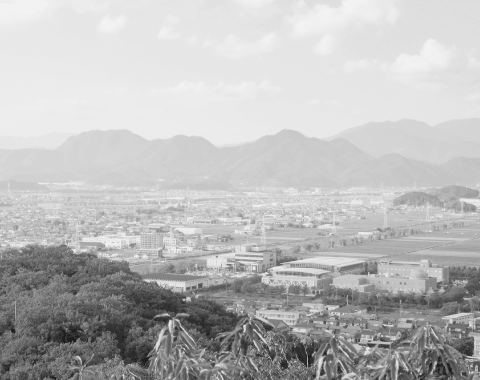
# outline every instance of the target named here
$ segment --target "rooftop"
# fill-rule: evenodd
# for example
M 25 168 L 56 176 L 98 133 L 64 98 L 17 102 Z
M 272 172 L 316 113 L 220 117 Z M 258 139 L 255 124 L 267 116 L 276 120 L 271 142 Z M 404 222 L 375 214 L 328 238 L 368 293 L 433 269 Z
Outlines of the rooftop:
M 321 269 L 309 268 L 292 268 L 278 267 L 279 266 L 270 269 L 274 272 L 282 271 L 280 272 L 293 272 L 298 273 L 300 272 L 312 274 L 323 274 L 330 273 L 329 271 Z
M 360 260 L 352 258 L 342 257 L 338 257 L 318 256 L 320 257 L 309 258 L 301 260 L 294 261 L 282 263 L 285 264 L 309 264 L 307 263 L 318 264 L 336 266 L 344 266 L 358 264 L 365 262 L 364 260 Z
M 175 281 L 186 281 L 193 280 L 208 279 L 208 277 L 206 276 L 193 276 L 181 274 L 164 274 L 157 273 L 153 274 L 146 274 L 141 276 L 144 280 L 148 279 L 149 280 L 154 280 Z
M 471 317 L 472 315 L 472 313 L 457 313 L 459 314 L 455 314 L 442 317 L 442 319 L 458 318 L 465 317 Z

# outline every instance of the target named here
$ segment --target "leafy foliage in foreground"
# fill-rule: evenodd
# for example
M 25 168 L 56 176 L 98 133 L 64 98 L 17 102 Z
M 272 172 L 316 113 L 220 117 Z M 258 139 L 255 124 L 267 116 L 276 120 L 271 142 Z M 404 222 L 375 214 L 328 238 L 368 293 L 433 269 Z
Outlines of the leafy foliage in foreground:
M 0 263 L 0 378 L 8 380 L 39 379 L 65 379 L 69 377 L 68 365 L 77 356 L 90 366 L 118 359 L 126 365 L 136 363 L 142 366 L 148 366 L 148 354 L 153 349 L 157 337 L 164 323 L 153 319 L 157 313 L 170 313 L 187 312 L 192 316 L 184 319 L 184 326 L 195 333 L 195 338 L 215 350 L 219 345 L 212 340 L 218 334 L 234 327 L 238 318 L 213 302 L 201 300 L 185 303 L 180 295 L 141 280 L 140 276 L 130 271 L 126 263 L 100 259 L 88 254 L 75 255 L 66 247 L 29 247 L 20 251 L 13 250 L 2 253 Z
M 99 368 L 89 373 L 90 379 L 104 380 L 109 379 L 152 379 L 209 380 L 246 379 L 271 380 L 275 379 L 296 380 L 338 380 L 342 379 L 383 380 L 407 379 L 411 380 L 430 379 L 442 379 L 471 380 L 472 378 L 461 354 L 449 345 L 449 339 L 441 329 L 428 325 L 417 330 L 411 339 L 410 346 L 406 347 L 399 345 L 391 349 L 374 348 L 369 352 L 358 352 L 355 347 L 342 337 L 332 336 L 322 341 L 314 353 L 312 362 L 305 363 L 294 357 L 288 357 L 289 349 L 285 336 L 268 331 L 273 327 L 266 320 L 256 317 L 244 317 L 231 332 L 222 334 L 218 337 L 221 341 L 221 352 L 214 354 L 200 348 L 182 325 L 181 319 L 188 316 L 181 313 L 174 317 L 166 314 L 159 317 L 169 318 L 168 324 L 160 332 L 155 347 L 150 354 L 150 365 L 147 371 L 134 367 L 121 377 L 102 374 Z M 77 370 L 80 375 L 85 368 Z
M 121 380 L 218 380 L 237 379 L 254 380 L 321 380 L 360 379 L 364 380 L 429 379 L 471 379 L 467 365 L 446 334 L 436 327 L 427 325 L 415 331 L 408 342 L 400 342 L 390 349 L 358 350 L 342 336 L 333 336 L 317 341 L 308 336 L 301 338 L 275 332 L 269 321 L 256 317 L 245 317 L 239 320 L 218 305 L 205 301 L 184 302 L 180 296 L 141 280 L 139 276 L 130 272 L 126 264 L 102 260 L 90 255 L 74 255 L 65 247 L 55 248 L 33 248 L 5 253 L 0 262 L 0 378 L 8 380 L 52 379 Z

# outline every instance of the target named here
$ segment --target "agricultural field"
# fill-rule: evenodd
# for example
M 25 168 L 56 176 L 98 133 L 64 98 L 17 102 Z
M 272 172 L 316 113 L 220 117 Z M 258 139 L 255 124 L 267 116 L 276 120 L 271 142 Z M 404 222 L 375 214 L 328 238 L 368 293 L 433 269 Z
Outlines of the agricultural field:
M 301 253 L 299 257 L 304 258 L 328 256 L 348 257 L 369 260 L 390 259 L 400 261 L 418 261 L 426 258 L 436 264 L 454 266 L 480 266 L 480 224 L 475 220 L 465 220 L 466 225 L 460 228 L 428 232 L 419 235 L 375 241 L 370 241 L 359 244 L 340 247 L 321 252 Z M 429 230 L 426 225 L 421 229 Z

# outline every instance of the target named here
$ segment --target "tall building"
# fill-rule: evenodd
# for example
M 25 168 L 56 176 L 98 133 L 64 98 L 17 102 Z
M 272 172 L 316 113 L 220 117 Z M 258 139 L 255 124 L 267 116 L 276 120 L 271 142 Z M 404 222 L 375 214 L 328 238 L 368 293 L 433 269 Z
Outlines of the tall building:
M 140 254 L 154 255 L 158 255 L 159 251 L 163 246 L 162 237 L 159 233 L 148 233 L 140 235 Z
M 407 276 L 414 270 L 421 270 L 427 273 L 428 277 L 435 277 L 438 283 L 448 284 L 450 280 L 449 277 L 449 267 L 445 267 L 432 264 L 429 260 L 422 260 L 419 262 L 385 261 L 381 261 L 378 267 L 378 274 L 384 276 L 389 275 L 390 277 L 397 276 Z
M 176 246 L 178 242 L 177 241 L 174 234 L 173 229 L 171 229 L 171 231 L 164 236 L 163 239 L 163 244 L 166 246 Z

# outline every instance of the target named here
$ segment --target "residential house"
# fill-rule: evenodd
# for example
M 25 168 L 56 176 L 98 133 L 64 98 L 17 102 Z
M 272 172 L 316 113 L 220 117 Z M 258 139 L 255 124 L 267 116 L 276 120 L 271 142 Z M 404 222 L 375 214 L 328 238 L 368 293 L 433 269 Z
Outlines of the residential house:
M 446 328 L 446 332 L 455 338 L 462 338 L 467 337 L 470 331 L 469 325 L 467 324 L 448 324 Z
M 329 311 L 329 314 L 335 316 L 340 316 L 338 317 L 348 314 L 353 314 L 357 315 L 366 314 L 367 310 L 364 306 L 360 306 L 348 305 L 347 306 L 341 307 L 334 310 Z
M 292 333 L 295 334 L 300 335 L 304 335 L 308 334 L 313 330 L 315 329 L 313 324 L 299 324 L 292 326 Z
M 368 343 L 374 341 L 377 334 L 376 332 L 370 329 L 365 329 L 360 331 L 360 343 Z
M 386 328 L 378 330 L 378 336 L 379 338 L 383 338 L 389 341 L 396 341 L 402 338 L 402 330 L 398 328 L 394 327 L 392 328 Z
M 267 321 L 274 326 L 274 331 L 279 332 L 288 332 L 290 331 L 290 327 L 284 322 L 280 320 L 279 320 L 272 319 Z

